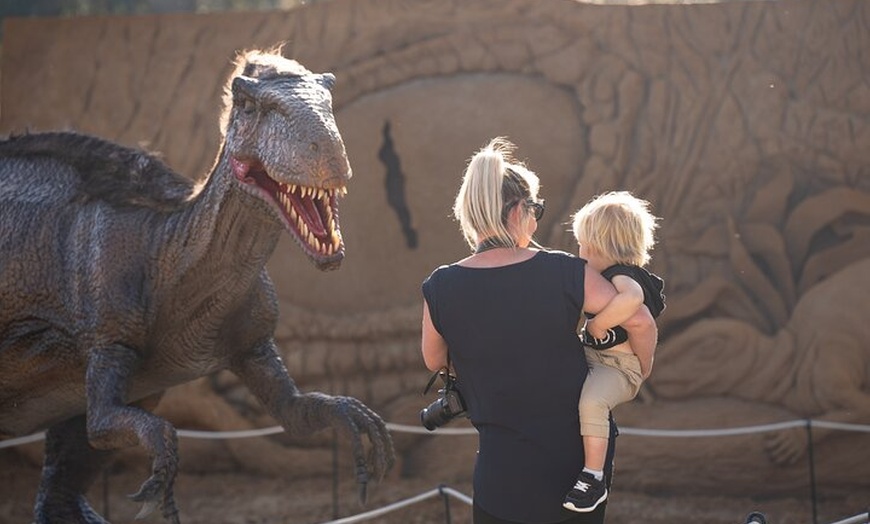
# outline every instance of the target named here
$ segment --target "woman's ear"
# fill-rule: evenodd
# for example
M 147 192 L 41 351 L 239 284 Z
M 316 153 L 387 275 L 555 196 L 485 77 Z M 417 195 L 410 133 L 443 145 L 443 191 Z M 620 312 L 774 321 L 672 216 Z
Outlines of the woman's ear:
M 515 230 L 523 223 L 522 221 L 525 215 L 526 215 L 525 210 L 526 212 L 525 206 L 523 206 L 522 201 L 511 206 L 508 213 L 507 218 L 507 224 L 509 228 L 513 228 Z

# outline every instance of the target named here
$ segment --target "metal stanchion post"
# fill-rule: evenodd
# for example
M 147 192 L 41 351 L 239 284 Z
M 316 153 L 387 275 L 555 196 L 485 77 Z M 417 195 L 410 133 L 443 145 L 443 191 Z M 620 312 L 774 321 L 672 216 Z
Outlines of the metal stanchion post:
M 109 468 L 112 467 L 110 463 L 103 468 L 102 473 L 103 488 L 102 492 L 103 504 L 103 515 L 106 520 L 110 520 L 109 495 L 108 480 L 109 472 Z
M 333 435 L 332 442 L 332 475 L 333 479 L 332 486 L 333 502 L 332 500 L 333 508 L 333 520 L 337 520 L 339 516 L 338 491 L 339 487 L 338 470 L 338 437 L 337 430 L 333 429 L 332 431 Z
M 812 505 L 813 524 L 818 524 L 817 511 L 817 501 L 816 480 L 814 462 L 814 453 L 812 433 L 812 421 L 807 418 L 805 427 L 807 432 L 809 469 Z
M 747 517 L 745 524 L 767 524 L 766 518 L 764 514 L 757 512 L 751 512 Z
M 439 484 L 438 489 L 439 492 L 444 501 L 445 507 L 445 516 L 446 524 L 451 524 L 451 520 L 450 503 L 448 494 L 444 490 L 445 484 Z

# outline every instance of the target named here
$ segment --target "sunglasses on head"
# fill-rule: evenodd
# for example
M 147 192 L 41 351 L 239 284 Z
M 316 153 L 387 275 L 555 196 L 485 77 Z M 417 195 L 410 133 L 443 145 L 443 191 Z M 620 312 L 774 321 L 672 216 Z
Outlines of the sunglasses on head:
M 507 216 L 508 211 L 514 206 L 521 203 L 528 209 L 532 209 L 535 220 L 538 221 L 543 217 L 545 209 L 544 200 L 536 201 L 530 198 L 514 201 L 504 207 L 502 219 L 505 220 Z
M 523 202 L 525 206 L 533 211 L 533 215 L 536 221 L 540 221 L 544 215 L 545 207 L 545 200 L 535 201 L 531 199 L 527 199 Z

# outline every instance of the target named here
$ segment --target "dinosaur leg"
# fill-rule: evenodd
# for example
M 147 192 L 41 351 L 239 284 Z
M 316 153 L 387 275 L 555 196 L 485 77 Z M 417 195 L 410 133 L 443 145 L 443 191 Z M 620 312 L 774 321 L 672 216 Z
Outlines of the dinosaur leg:
M 232 369 L 258 398 L 287 432 L 293 435 L 305 435 L 329 427 L 334 427 L 351 442 L 355 462 L 360 501 L 365 502 L 367 485 L 370 475 L 363 438 L 367 435 L 372 447 L 372 473 L 378 480 L 391 468 L 395 459 L 391 437 L 382 419 L 374 412 L 357 399 L 343 396 L 331 396 L 319 393 L 301 394 L 290 376 L 279 355 L 274 341 L 270 340 L 244 357 L 237 359 Z
M 73 524 L 109 524 L 88 505 L 84 495 L 112 454 L 110 451 L 96 450 L 89 446 L 86 433 L 84 416 L 78 416 L 51 427 L 46 434 L 44 463 L 34 511 L 34 524 L 48 524 L 61 522 Z
M 174 524 L 179 524 L 178 513 L 174 500 L 173 487 L 177 472 L 178 461 L 176 432 L 170 423 L 135 405 L 127 405 L 125 401 L 129 379 L 139 364 L 139 355 L 129 348 L 117 346 L 93 349 L 89 356 L 86 380 L 87 392 L 87 433 L 90 444 L 97 449 L 115 449 L 140 444 L 152 457 L 152 475 L 131 498 L 144 504 L 136 518 L 144 518 L 158 506 L 162 507 L 163 517 Z M 154 397 L 150 397 L 142 403 L 148 403 Z

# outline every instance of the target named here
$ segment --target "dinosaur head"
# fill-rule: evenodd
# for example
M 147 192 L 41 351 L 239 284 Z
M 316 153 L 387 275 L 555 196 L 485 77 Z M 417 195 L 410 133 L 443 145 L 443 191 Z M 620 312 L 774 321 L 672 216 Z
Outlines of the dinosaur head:
M 335 80 L 332 74 L 314 74 L 296 62 L 271 52 L 251 51 L 242 56 L 227 88 L 222 126 L 225 136 L 225 146 L 235 183 L 247 193 L 259 198 L 270 214 L 280 222 L 315 265 L 322 270 L 338 268 L 344 256 L 344 246 L 339 228 L 338 199 L 347 193 L 346 183 L 352 177 L 343 142 L 334 119 L 331 92 Z

